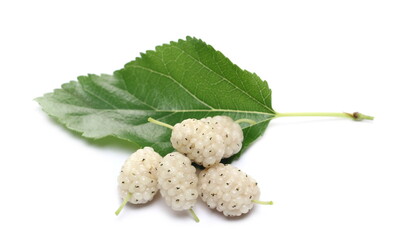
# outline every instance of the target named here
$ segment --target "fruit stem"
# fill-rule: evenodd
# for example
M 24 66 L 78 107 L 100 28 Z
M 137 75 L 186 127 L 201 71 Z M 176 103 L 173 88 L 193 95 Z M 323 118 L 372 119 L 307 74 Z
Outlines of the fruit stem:
M 118 216 L 121 211 L 127 203 L 131 198 L 132 197 L 132 193 L 129 192 L 125 198 L 124 199 L 120 206 L 116 211 L 115 214 Z
M 257 122 L 253 120 L 249 119 L 239 119 L 235 121 L 237 124 L 242 123 L 243 122 L 251 124 L 249 125 L 253 125 L 257 124 Z
M 275 117 L 288 117 L 307 116 L 312 116 L 329 117 L 333 117 L 348 118 L 356 121 L 369 120 L 374 120 L 374 117 L 362 114 L 363 113 L 355 112 L 351 114 L 350 113 L 328 112 L 301 112 L 299 113 L 276 113 Z
M 198 223 L 200 220 L 196 214 L 195 213 L 193 209 L 191 208 L 190 207 L 189 211 L 192 216 L 193 216 L 194 220 Z
M 264 205 L 273 205 L 273 201 L 264 201 L 256 200 L 252 200 L 253 203 Z
M 173 126 L 170 125 L 154 119 L 150 117 L 148 119 L 149 122 L 165 127 L 172 129 L 173 129 Z

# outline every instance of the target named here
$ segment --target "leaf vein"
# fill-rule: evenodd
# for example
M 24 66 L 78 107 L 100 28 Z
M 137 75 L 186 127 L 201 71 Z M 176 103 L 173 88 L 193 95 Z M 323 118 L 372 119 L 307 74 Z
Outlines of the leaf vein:
M 206 103 L 202 100 L 200 99 L 190 91 L 183 85 L 171 76 L 154 70 L 149 68 L 138 65 L 132 65 L 129 67 L 139 68 L 150 72 L 167 78 L 171 80 L 181 87 L 184 91 L 185 91 L 195 99 L 202 104 L 207 107 L 211 109 L 215 109 L 213 107 Z
M 146 106 L 156 111 L 158 110 L 158 109 L 151 105 L 146 103 L 145 101 L 141 100 L 138 98 L 133 94 L 129 91 L 124 78 L 122 77 L 120 77 L 120 78 L 123 83 L 125 87 L 126 92 L 130 94 L 130 95 L 136 99 L 141 103 Z
M 255 98 L 253 97 L 244 90 L 239 87 L 233 83 L 228 79 L 215 71 L 208 66 L 204 64 L 198 59 L 197 59 L 193 56 L 185 51 L 181 48 L 177 46 L 172 45 L 172 47 L 176 48 L 183 52 L 188 56 L 203 66 L 208 70 L 214 73 L 223 79 L 228 83 L 234 87 L 240 90 L 240 92 L 241 92 L 249 98 L 251 99 L 260 105 L 261 105 L 271 112 L 273 112 L 273 110 L 269 108 L 266 104 L 259 101 Z

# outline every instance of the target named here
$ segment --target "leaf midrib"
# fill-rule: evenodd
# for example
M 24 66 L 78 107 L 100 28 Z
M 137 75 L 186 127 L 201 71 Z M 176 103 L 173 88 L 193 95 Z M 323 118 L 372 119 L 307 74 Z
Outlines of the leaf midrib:
M 255 111 L 238 110 L 232 109 L 218 109 L 214 108 L 206 109 L 158 109 L 137 98 L 137 97 L 126 89 L 117 88 L 128 93 L 137 99 L 143 104 L 153 109 L 139 109 L 139 111 L 158 112 L 182 113 L 195 112 L 219 112 L 240 113 L 244 113 L 262 115 L 266 115 L 270 116 L 275 117 L 276 113 L 270 113 Z M 77 106 L 78 108 L 95 109 L 100 111 L 98 112 L 113 111 L 120 111 L 124 110 L 129 111 L 133 111 L 133 109 L 121 109 L 117 108 L 108 102 L 98 96 L 87 89 L 83 88 L 88 94 L 108 104 L 113 107 L 113 109 L 109 108 L 103 109 L 94 108 L 92 107 L 88 107 L 90 105 L 82 97 L 75 94 L 67 89 L 63 88 L 64 91 L 85 103 L 87 106 L 83 107 L 81 106 Z M 75 106 L 75 104 L 67 103 L 62 103 L 65 104 Z M 124 83 L 125 85 L 125 79 L 121 78 Z M 95 81 L 91 81 L 96 85 Z
M 263 115 L 267 115 L 272 117 L 272 118 L 276 116 L 276 114 L 263 112 L 253 111 L 236 110 L 232 109 L 207 109 L 209 110 L 201 109 L 185 109 L 181 110 L 169 109 L 156 110 L 150 109 L 113 109 L 109 108 L 105 109 L 96 108 L 83 106 L 79 106 L 71 103 L 66 103 L 64 102 L 60 104 L 75 106 L 82 109 L 86 109 L 95 110 L 99 113 L 100 112 L 105 112 L 118 111 L 116 112 L 123 111 L 131 111 L 152 112 L 161 112 L 178 113 L 199 112 L 222 112 L 235 113 L 239 113 Z
M 143 101 L 139 99 L 139 101 L 143 104 L 152 108 L 153 109 L 139 109 L 139 111 L 158 112 L 170 112 L 174 113 L 195 112 L 220 112 L 241 113 L 255 114 L 262 115 L 268 115 L 273 117 L 277 114 L 255 111 L 238 110 L 232 109 L 218 109 L 214 108 L 208 109 L 158 109 L 154 108 Z M 77 95 L 67 89 L 63 88 L 64 91 L 85 103 L 88 106 L 78 106 L 74 104 L 70 103 L 62 103 L 65 104 L 75 106 L 81 108 L 91 109 L 95 109 L 101 111 L 101 112 L 108 111 L 123 111 L 121 110 L 133 111 L 133 109 L 125 109 L 113 108 L 115 109 L 108 108 L 104 109 L 89 107 L 89 105 L 85 100 L 85 99 L 80 96 Z M 126 91 L 128 93 L 132 96 L 136 98 L 137 97 L 128 91 Z M 86 89 L 84 90 L 92 96 L 92 93 L 91 93 Z M 124 89 L 118 89 L 125 91 Z

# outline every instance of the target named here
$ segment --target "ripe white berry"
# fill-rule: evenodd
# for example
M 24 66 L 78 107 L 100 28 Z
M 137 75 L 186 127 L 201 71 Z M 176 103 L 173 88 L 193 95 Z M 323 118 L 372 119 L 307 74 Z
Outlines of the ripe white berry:
M 145 147 L 134 152 L 125 162 L 121 170 L 121 172 L 118 178 L 119 190 L 121 197 L 125 199 L 130 193 L 131 195 L 128 201 L 134 204 L 142 204 L 152 200 L 154 196 L 158 190 L 157 183 L 157 168 L 159 163 L 163 158 L 150 147 Z
M 165 156 L 160 163 L 158 169 L 158 183 L 160 190 L 161 195 L 165 198 L 166 203 L 174 210 L 178 211 L 191 209 L 195 205 L 198 195 L 198 178 L 196 174 L 196 169 L 191 164 L 190 159 L 181 154 L 177 152 L 173 152 Z
M 244 138 L 242 129 L 241 129 L 240 125 L 233 121 L 233 119 L 227 116 L 217 116 L 213 117 L 209 117 L 200 120 L 207 122 L 213 127 L 216 132 L 222 136 L 224 141 L 225 147 L 223 158 L 227 158 L 237 153 L 241 150 L 243 138 Z
M 209 168 L 201 171 L 199 175 L 199 194 L 203 201 L 211 208 L 215 208 L 226 216 L 238 216 L 247 213 L 253 206 L 253 200 L 258 200 L 260 195 L 260 191 L 255 180 L 237 168 L 231 165 L 225 165 L 221 163 Z
M 238 152 L 242 148 L 243 134 L 241 127 L 230 118 L 226 116 L 217 116 L 215 117 L 210 117 L 199 120 L 195 119 L 187 119 L 175 125 L 172 132 L 171 139 L 171 143 L 176 150 L 184 154 L 193 161 L 205 167 L 209 167 L 220 162 L 222 158 L 229 157 Z

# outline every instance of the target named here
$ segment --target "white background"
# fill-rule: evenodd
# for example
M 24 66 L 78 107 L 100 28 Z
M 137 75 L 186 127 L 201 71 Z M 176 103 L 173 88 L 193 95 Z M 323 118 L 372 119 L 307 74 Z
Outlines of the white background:
M 136 239 L 145 237 L 177 239 L 240 239 L 247 236 L 264 239 L 396 239 L 396 165 L 395 142 L 396 18 L 396 3 L 392 1 L 221 1 L 6 1 L 0 2 L 0 99 L 1 114 L 0 134 L 2 141 L 0 154 L 0 239 Z M 177 213 L 169 209 L 159 196 L 150 204 L 137 207 L 128 205 L 117 218 L 114 213 L 121 201 L 117 194 L 117 176 L 122 163 L 133 151 L 130 145 L 113 139 L 94 141 L 83 139 L 67 130 L 45 115 L 33 99 L 87 73 L 111 73 L 143 52 L 161 44 L 183 38 L 188 35 L 198 37 L 222 52 L 240 67 L 256 73 L 268 82 L 273 91 L 273 108 L 279 112 L 320 111 L 352 112 L 357 111 L 376 116 L 373 122 L 356 122 L 344 119 L 318 118 L 286 118 L 273 120 L 265 133 L 235 164 L 258 181 L 261 187 L 262 200 L 274 200 L 274 206 L 257 206 L 244 218 L 228 219 L 199 203 L 195 209 L 202 222 L 196 224 L 187 213 Z

